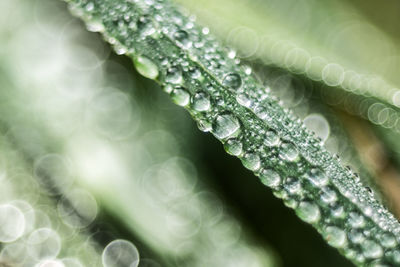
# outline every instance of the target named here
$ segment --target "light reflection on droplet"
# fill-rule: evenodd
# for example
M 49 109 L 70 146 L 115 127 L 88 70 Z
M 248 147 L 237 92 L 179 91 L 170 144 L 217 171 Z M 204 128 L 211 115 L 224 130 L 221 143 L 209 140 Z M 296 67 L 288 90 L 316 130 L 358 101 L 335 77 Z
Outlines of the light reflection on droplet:
M 113 241 L 107 245 L 103 251 L 102 256 L 102 262 L 104 267 L 137 267 L 139 263 L 139 253 L 136 247 L 130 242 L 126 240 L 119 239 Z

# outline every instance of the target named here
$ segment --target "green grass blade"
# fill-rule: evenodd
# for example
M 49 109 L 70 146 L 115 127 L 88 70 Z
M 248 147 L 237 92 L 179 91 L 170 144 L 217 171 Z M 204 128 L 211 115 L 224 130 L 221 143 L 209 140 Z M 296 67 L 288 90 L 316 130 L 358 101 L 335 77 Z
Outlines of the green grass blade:
M 70 0 L 69 2 L 74 13 L 86 21 L 90 29 L 102 31 L 108 42 L 114 45 L 117 53 L 122 54 L 126 53 L 133 59 L 140 73 L 159 82 L 175 103 L 186 108 L 198 123 L 201 130 L 210 131 L 223 143 L 228 152 L 240 158 L 244 166 L 259 176 L 262 182 L 272 188 L 275 195 L 283 199 L 286 205 L 294 209 L 301 219 L 313 225 L 331 245 L 337 248 L 347 257 L 357 264 L 365 264 L 377 261 L 384 264 L 400 264 L 398 245 L 400 226 L 398 222 L 375 198 L 351 171 L 341 166 L 340 160 L 329 154 L 321 144 L 290 111 L 283 109 L 276 99 L 250 75 L 251 70 L 240 66 L 237 59 L 208 34 L 208 29 L 197 27 L 192 19 L 184 16 L 167 1 L 90 1 Z

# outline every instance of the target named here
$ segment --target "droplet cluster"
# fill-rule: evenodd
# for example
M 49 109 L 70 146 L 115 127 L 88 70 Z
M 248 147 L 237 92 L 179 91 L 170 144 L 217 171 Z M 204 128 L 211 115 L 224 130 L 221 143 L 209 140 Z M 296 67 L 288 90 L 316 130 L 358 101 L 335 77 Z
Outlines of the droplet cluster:
M 398 252 L 400 237 L 400 226 L 396 219 L 364 188 L 359 178 L 340 164 L 339 160 L 328 153 L 322 145 L 321 139 L 316 138 L 297 117 L 280 105 L 279 101 L 250 75 L 251 71 L 239 65 L 239 61 L 231 51 L 227 51 L 210 35 L 207 28 L 200 28 L 195 25 L 192 17 L 187 18 L 178 12 L 168 1 L 154 0 L 143 1 L 137 0 L 122 2 L 108 1 L 71 0 L 71 9 L 89 22 L 102 22 L 105 38 L 112 44 L 132 57 L 139 72 L 145 76 L 157 80 L 175 103 L 186 108 L 197 122 L 201 131 L 209 131 L 223 143 L 227 153 L 239 157 L 244 166 L 260 177 L 262 183 L 270 187 L 276 196 L 283 199 L 285 205 L 294 209 L 300 218 L 316 227 L 330 245 L 341 250 L 345 256 L 358 264 L 372 263 L 379 258 L 386 264 L 400 264 Z M 85 9 L 90 4 L 93 8 Z

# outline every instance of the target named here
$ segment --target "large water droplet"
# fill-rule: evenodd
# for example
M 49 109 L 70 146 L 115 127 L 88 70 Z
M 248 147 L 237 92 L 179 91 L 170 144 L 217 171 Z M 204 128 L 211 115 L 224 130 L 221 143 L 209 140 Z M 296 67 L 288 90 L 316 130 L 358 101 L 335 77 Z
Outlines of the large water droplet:
M 383 246 L 388 248 L 395 247 L 397 244 L 396 240 L 393 234 L 389 233 L 384 233 L 381 237 L 380 239 L 381 243 Z
M 364 241 L 364 235 L 359 230 L 355 229 L 351 229 L 348 233 L 349 240 L 353 243 L 358 244 Z
M 251 153 L 246 153 L 241 160 L 242 160 L 243 165 L 248 169 L 254 171 L 258 170 L 260 168 L 260 164 L 261 164 L 260 158 L 257 154 Z
M 271 129 L 266 132 L 264 140 L 264 144 L 268 146 L 274 146 L 278 145 L 280 141 L 280 137 L 279 136 L 275 131 Z
M 317 205 L 313 203 L 304 201 L 299 204 L 297 209 L 296 212 L 299 217 L 304 221 L 310 223 L 314 223 L 320 220 L 320 211 Z
M 209 95 L 203 92 L 199 92 L 195 94 L 192 99 L 192 105 L 193 109 L 200 112 L 202 111 L 206 111 L 210 109 L 210 100 Z
M 276 172 L 270 169 L 266 169 L 262 171 L 261 170 L 260 176 L 261 182 L 265 185 L 274 188 L 280 185 L 281 181 L 281 179 L 280 175 Z
M 295 145 L 289 142 L 281 143 L 279 157 L 283 159 L 284 160 L 290 161 L 294 161 L 298 158 L 299 154 L 298 150 Z
M 361 246 L 363 255 L 367 258 L 378 258 L 382 256 L 383 254 L 383 250 L 381 246 L 380 246 L 375 242 L 371 240 L 367 240 L 363 242 L 362 241 Z
M 174 103 L 181 106 L 186 106 L 189 102 L 190 98 L 190 94 L 187 91 L 187 90 L 182 87 L 176 87 L 171 93 L 171 97 Z
M 192 42 L 189 37 L 189 35 L 186 31 L 182 30 L 177 30 L 173 35 L 173 37 L 182 47 L 187 49 L 191 47 L 192 46 Z
M 156 79 L 158 77 L 159 71 L 157 65 L 152 61 L 148 58 L 143 56 L 139 56 L 134 59 L 134 64 L 138 72 L 145 77 L 152 79 Z
M 324 203 L 329 204 L 335 202 L 337 199 L 337 195 L 335 191 L 331 188 L 327 186 L 328 187 L 323 187 L 321 191 L 321 199 Z
M 296 194 L 300 193 L 301 189 L 302 189 L 301 184 L 299 180 L 293 177 L 287 177 L 285 180 L 284 188 L 291 194 Z
M 213 131 L 212 131 L 216 137 L 220 139 L 224 139 L 234 135 L 236 133 L 237 133 L 240 128 L 240 124 L 238 119 L 233 115 L 228 113 L 224 113 L 226 114 L 218 115 L 216 118 L 213 124 Z
M 169 67 L 167 71 L 165 80 L 167 83 L 178 84 L 182 83 L 182 71 L 177 67 Z
M 340 248 L 345 246 L 347 242 L 347 240 L 345 232 L 341 229 L 337 227 L 333 226 L 328 226 L 324 229 L 323 234 L 324 238 L 325 238 L 329 245 L 334 246 L 332 247 Z
M 223 79 L 222 84 L 227 87 L 235 90 L 240 88 L 242 84 L 242 81 L 240 75 L 236 73 L 228 73 Z
M 355 228 L 359 228 L 364 226 L 365 222 L 364 217 L 360 214 L 356 212 L 351 212 L 348 214 L 348 218 L 347 221 L 350 225 L 351 227 Z
M 236 99 L 240 105 L 247 107 L 250 107 L 252 105 L 252 101 L 248 96 L 246 93 L 241 93 L 236 96 Z
M 242 144 L 239 140 L 235 139 L 229 139 L 224 145 L 224 147 L 227 152 L 228 153 L 232 155 L 237 156 L 241 154 L 243 150 L 243 148 Z
M 324 171 L 318 168 L 312 168 L 307 172 L 306 176 L 314 185 L 319 186 L 323 186 L 327 184 L 328 182 L 328 178 L 326 175 Z
M 344 216 L 345 214 L 343 206 L 339 205 L 337 203 L 333 205 L 331 209 L 331 213 L 333 217 L 340 218 Z

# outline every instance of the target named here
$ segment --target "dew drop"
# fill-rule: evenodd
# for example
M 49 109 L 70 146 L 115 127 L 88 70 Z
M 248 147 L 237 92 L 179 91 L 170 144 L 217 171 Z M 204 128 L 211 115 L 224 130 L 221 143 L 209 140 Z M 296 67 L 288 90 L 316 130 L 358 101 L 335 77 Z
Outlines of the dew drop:
M 348 234 L 349 240 L 353 243 L 358 244 L 364 241 L 364 235 L 360 231 L 355 229 L 351 229 L 349 233 Z
M 304 221 L 310 223 L 315 223 L 319 221 L 320 217 L 321 216 L 320 211 L 317 205 L 313 203 L 304 201 L 299 204 L 297 209 L 296 212 L 299 217 Z
M 259 106 L 255 107 L 254 111 L 255 113 L 260 119 L 269 121 L 272 118 L 269 115 L 268 110 L 265 106 L 261 105 L 257 105 Z
M 220 139 L 224 139 L 234 135 L 234 134 L 238 132 L 240 128 L 240 124 L 238 119 L 233 115 L 228 113 L 224 113 L 226 114 L 218 115 L 216 118 L 213 124 L 213 131 L 212 131 L 216 137 Z
M 290 162 L 294 161 L 298 158 L 299 154 L 299 153 L 295 145 L 289 142 L 281 143 L 279 157 L 284 160 L 290 161 Z
M 381 237 L 380 239 L 381 243 L 384 247 L 391 248 L 396 246 L 397 244 L 395 237 L 390 233 L 384 233 Z
M 382 256 L 383 254 L 383 250 L 381 246 L 380 246 L 375 242 L 371 240 L 367 240 L 361 243 L 361 247 L 363 255 L 367 258 L 378 258 Z
M 224 145 L 224 147 L 227 152 L 228 153 L 232 155 L 237 156 L 241 154 L 243 150 L 243 148 L 242 144 L 239 140 L 235 139 L 229 139 Z
M 364 217 L 360 214 L 356 212 L 351 212 L 348 214 L 348 218 L 347 221 L 351 227 L 355 228 L 359 228 L 364 226 L 365 222 Z
M 171 97 L 174 103 L 181 106 L 186 106 L 189 102 L 190 98 L 190 94 L 187 91 L 187 90 L 182 87 L 176 87 L 171 93 Z
M 167 83 L 178 84 L 182 83 L 183 78 L 182 77 L 182 71 L 177 67 L 169 67 L 167 71 L 165 80 Z
M 270 187 L 274 188 L 279 186 L 281 182 L 281 178 L 279 174 L 271 169 L 264 169 L 260 174 L 260 178 L 262 183 L 267 186 Z
M 140 17 L 137 23 L 137 28 L 141 36 L 144 37 L 154 34 L 156 30 L 153 26 L 153 23 L 150 17 L 146 15 L 147 16 L 144 16 Z
M 345 232 L 341 229 L 337 227 L 333 226 L 328 226 L 324 229 L 323 234 L 323 235 L 329 245 L 334 246 L 332 247 L 340 248 L 345 246 L 347 242 L 346 236 Z
M 236 73 L 229 73 L 223 78 L 222 83 L 224 86 L 232 89 L 236 90 L 240 88 L 242 84 L 242 81 L 240 75 Z
M 322 170 L 318 168 L 312 168 L 307 172 L 306 177 L 316 186 L 323 186 L 327 184 L 328 182 L 328 178 L 323 170 Z
M 92 20 L 86 23 L 87 30 L 93 32 L 104 32 L 105 28 L 103 24 L 100 21 Z
M 265 133 L 264 144 L 270 147 L 278 145 L 280 141 L 280 137 L 279 136 L 274 130 L 270 129 Z
M 193 109 L 200 112 L 202 111 L 206 111 L 210 109 L 210 100 L 209 95 L 203 92 L 199 92 L 195 94 L 192 99 L 192 105 Z
M 337 199 L 337 195 L 335 191 L 329 187 L 323 187 L 321 191 L 321 198 L 322 202 L 326 203 L 327 204 L 335 202 Z
M 191 47 L 192 46 L 192 42 L 189 37 L 189 35 L 186 31 L 182 30 L 177 30 L 173 35 L 173 37 L 182 47 L 187 49 Z
M 202 131 L 205 132 L 210 132 L 212 129 L 212 125 L 209 121 L 205 120 L 199 120 L 197 123 L 198 128 Z
M 134 64 L 138 72 L 145 77 L 152 79 L 156 79 L 158 77 L 159 71 L 157 65 L 152 61 L 148 58 L 143 56 L 139 56 L 134 59 Z
M 246 153 L 241 160 L 242 160 L 243 165 L 248 169 L 254 171 L 258 170 L 260 168 L 260 164 L 261 164 L 260 158 L 257 154 L 251 153 Z
M 334 204 L 331 209 L 331 213 L 333 217 L 339 218 L 343 217 L 345 213 L 344 214 L 344 210 L 343 206 L 335 204 Z
M 106 246 L 102 254 L 102 262 L 104 267 L 137 267 L 139 263 L 139 253 L 137 249 L 131 242 L 124 240 L 118 239 L 120 240 L 115 240 Z
M 241 105 L 245 107 L 250 107 L 252 105 L 252 101 L 248 96 L 248 95 L 244 93 L 241 93 L 236 96 L 236 98 L 237 102 Z
M 301 184 L 299 180 L 295 178 L 291 177 L 287 177 L 285 180 L 284 188 L 291 194 L 296 194 L 300 193 L 301 189 Z

